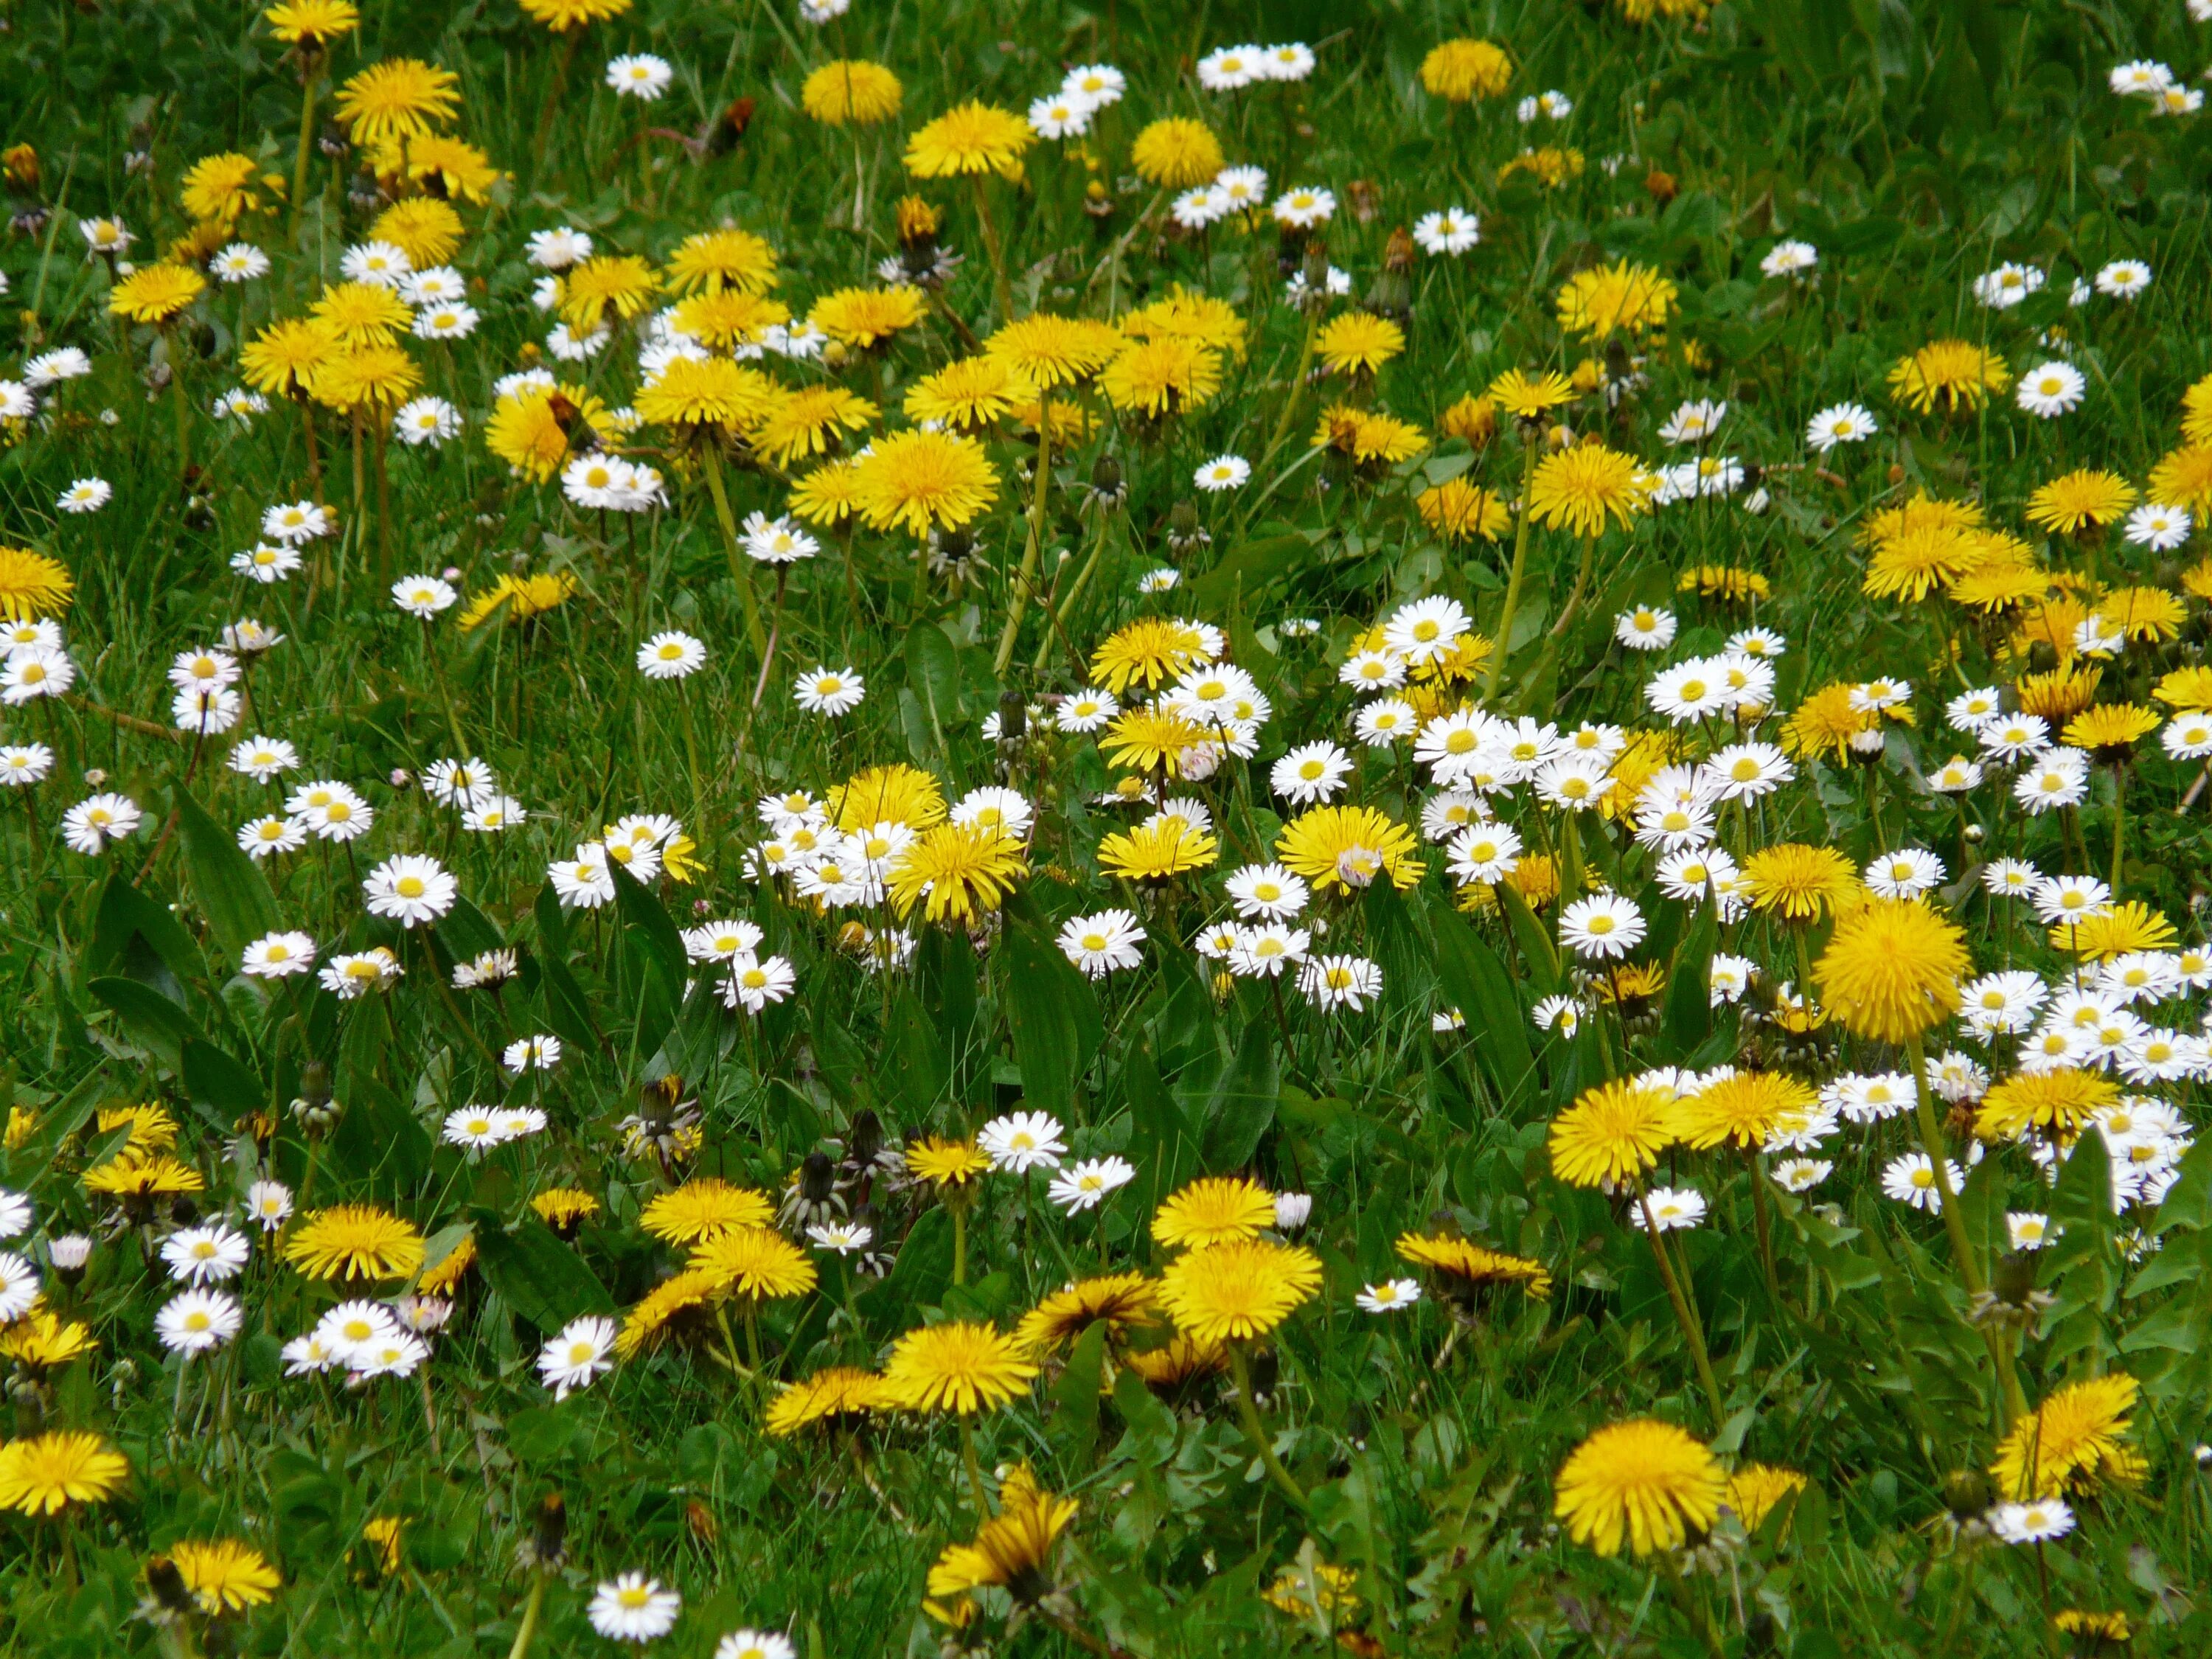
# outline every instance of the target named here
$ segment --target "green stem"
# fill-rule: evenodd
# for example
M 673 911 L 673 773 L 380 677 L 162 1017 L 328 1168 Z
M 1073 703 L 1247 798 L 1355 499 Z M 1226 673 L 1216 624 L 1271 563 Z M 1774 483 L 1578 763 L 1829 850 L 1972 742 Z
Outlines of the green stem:
M 2124 788 L 2126 772 L 2124 766 L 2115 766 L 2112 769 L 2114 796 L 2111 886 L 2115 897 L 2121 892 L 2122 885 L 2124 840 L 2125 823 Z
M 954 1232 L 954 1253 L 952 1282 L 956 1285 L 964 1285 L 966 1280 L 967 1253 L 967 1232 L 964 1206 L 956 1206 L 951 1207 Z
M 1715 1375 L 1700 1324 L 1673 1264 L 1647 1199 L 1639 1191 L 1636 1200 L 1671 1305 L 1691 1351 L 1701 1384 L 1707 1395 L 1716 1431 L 1725 1423 L 1727 1416 L 1724 1398 Z
M 994 1512 L 981 1474 L 971 1424 L 964 1414 L 957 1419 L 963 1462 L 977 1506 L 979 1524 L 989 1519 Z
M 1295 419 L 1304 381 L 1313 359 L 1322 308 L 1316 303 L 1309 307 L 1299 358 L 1285 393 L 1276 426 L 1256 471 L 1264 471 L 1287 439 Z
M 726 493 L 719 448 L 712 440 L 705 446 L 707 478 L 720 526 L 723 533 L 729 566 L 745 616 L 748 637 L 757 659 L 765 660 L 767 646 L 757 599 Z
M 304 81 L 299 140 L 296 152 L 289 221 L 293 230 L 296 231 L 301 204 L 305 198 L 310 155 L 313 144 L 313 117 L 320 66 L 307 74 Z
M 542 1568 L 533 1573 L 532 1586 L 514 1642 L 509 1650 L 508 1659 L 526 1659 L 538 1627 L 549 1574 Z
M 1040 397 L 1036 471 L 1022 562 L 1009 599 L 1006 623 L 994 660 L 994 677 L 1003 678 L 1011 662 L 1024 613 L 1038 573 L 1050 478 L 1049 393 Z
M 1249 1364 L 1242 1343 L 1232 1340 L 1227 1344 L 1237 1393 L 1237 1404 L 1242 1425 L 1271 1478 L 1295 1507 L 1303 1511 L 1308 1508 L 1308 1498 L 1278 1457 L 1253 1403 Z
M 972 175 L 975 203 L 981 233 L 993 266 L 998 322 L 1001 325 L 1012 320 L 1012 298 L 1010 281 L 1006 271 L 1004 246 L 991 214 L 988 203 L 987 175 L 981 173 Z
M 1950 1183 L 1945 1141 L 1928 1081 L 1922 1040 L 1917 1033 L 1906 1039 L 1905 1046 L 1911 1068 L 1916 1091 L 1916 1121 L 1923 1152 L 1930 1162 L 1932 1183 L 1938 1195 L 1941 1213 L 1964 1286 L 1970 1296 L 1979 1295 L 1986 1285 L 1956 1201 L 1958 1194 Z
M 1497 637 L 1483 693 L 1486 705 L 1494 699 L 1511 643 L 1512 628 L 1517 611 L 1525 573 L 1531 522 L 1528 499 L 1534 470 L 1537 440 L 1533 432 L 1525 441 L 1520 508 L 1506 593 L 1500 615 Z

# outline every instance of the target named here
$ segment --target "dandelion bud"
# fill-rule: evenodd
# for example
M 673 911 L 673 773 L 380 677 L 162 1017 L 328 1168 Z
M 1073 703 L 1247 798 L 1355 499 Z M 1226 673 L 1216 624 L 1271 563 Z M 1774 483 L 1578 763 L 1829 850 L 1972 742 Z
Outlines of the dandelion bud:
M 557 1491 L 542 1498 L 533 1522 L 530 1549 L 539 1565 L 549 1567 L 558 1565 L 565 1558 L 565 1540 L 567 1524 L 564 1498 Z
M 1996 1500 L 1996 1491 L 1989 1476 L 1980 1469 L 1963 1468 L 1954 1471 L 1944 1479 L 1942 1489 L 1946 1505 L 1954 1518 L 1961 1522 L 1975 1519 L 1985 1513 Z
M 173 1619 L 192 1612 L 195 1604 L 193 1597 L 174 1561 L 167 1556 L 157 1554 L 149 1558 L 146 1571 L 147 1584 L 155 1607 L 165 1619 Z

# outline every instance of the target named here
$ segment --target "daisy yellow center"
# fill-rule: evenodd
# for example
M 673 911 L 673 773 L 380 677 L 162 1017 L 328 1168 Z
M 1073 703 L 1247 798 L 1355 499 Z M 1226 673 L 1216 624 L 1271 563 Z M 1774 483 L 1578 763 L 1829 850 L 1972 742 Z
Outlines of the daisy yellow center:
M 412 875 L 401 878 L 396 884 L 396 890 L 400 896 L 410 898 L 420 898 L 426 890 L 426 884 L 421 878 Z

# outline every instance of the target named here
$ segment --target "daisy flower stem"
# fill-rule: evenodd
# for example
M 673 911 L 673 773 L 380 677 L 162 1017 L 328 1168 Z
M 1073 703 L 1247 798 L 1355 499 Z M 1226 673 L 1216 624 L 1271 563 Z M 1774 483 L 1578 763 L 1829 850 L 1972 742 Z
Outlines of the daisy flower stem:
M 2124 842 L 2125 824 L 2125 767 L 2115 766 L 2112 772 L 2114 795 L 2112 825 L 2112 857 L 2110 882 L 2113 893 L 2117 896 L 2122 889 Z
M 1255 471 L 1264 471 L 1285 444 L 1296 416 L 1303 387 L 1314 356 L 1321 319 L 1321 307 L 1308 307 L 1299 359 L 1284 393 L 1281 410 L 1271 438 Z
M 1934 1106 L 1932 1092 L 1928 1081 L 1923 1042 L 1917 1034 L 1906 1040 L 1905 1047 L 1913 1077 L 1916 1093 L 1916 1121 L 1923 1152 L 1929 1160 L 1942 1218 L 1963 1285 L 1970 1296 L 1979 1293 L 1986 1285 L 1957 1204 L 1957 1194 L 1951 1185 L 1943 1134 Z
M 687 686 L 679 681 L 678 699 L 695 819 L 702 847 L 706 844 L 707 817 L 691 700 Z
M 1647 1199 L 1639 1192 L 1636 1200 L 1672 1308 L 1688 1345 L 1717 1431 L 1728 1420 L 1724 1398 L 1715 1375 L 1699 1322 L 1689 1303 Z
M 1524 443 L 1524 461 L 1518 519 L 1506 592 L 1500 614 L 1496 641 L 1483 691 L 1483 701 L 1486 704 L 1494 698 L 1511 645 L 1511 634 L 1524 578 L 1531 521 L 1527 499 L 1533 481 L 1537 443 L 1532 434 Z
M 1308 1498 L 1279 1460 L 1259 1417 L 1253 1401 L 1249 1364 L 1242 1344 L 1233 1340 L 1227 1344 L 1235 1383 L 1237 1409 L 1243 1426 L 1267 1471 L 1286 1498 L 1301 1511 L 1307 1510 Z
M 780 629 L 787 580 L 788 567 L 779 567 L 776 588 L 773 602 L 766 645 L 750 702 L 751 708 L 758 710 L 772 672 L 780 639 Z

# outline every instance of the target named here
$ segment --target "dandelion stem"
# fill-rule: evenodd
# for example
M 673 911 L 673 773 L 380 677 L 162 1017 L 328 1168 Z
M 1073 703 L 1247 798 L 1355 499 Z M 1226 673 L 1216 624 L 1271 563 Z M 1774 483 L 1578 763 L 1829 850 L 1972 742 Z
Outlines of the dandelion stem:
M 1253 1399 L 1249 1364 L 1243 1344 L 1233 1340 L 1227 1344 L 1236 1389 L 1237 1407 L 1242 1424 L 1264 1467 L 1282 1492 L 1302 1512 L 1308 1508 L 1307 1497 L 1281 1462 L 1258 1415 Z
M 299 139 L 296 150 L 289 219 L 291 231 L 295 234 L 301 205 L 306 195 L 309 160 L 313 141 L 313 118 L 321 68 L 319 61 L 304 74 Z
M 541 1568 L 533 1573 L 532 1585 L 514 1638 L 508 1653 L 508 1659 L 526 1659 L 537 1630 L 549 1575 Z
M 1009 598 L 1006 623 L 994 660 L 994 676 L 1003 678 L 1012 660 L 1022 619 L 1039 567 L 1051 468 L 1050 395 L 1043 394 L 1040 399 L 1036 469 L 1023 558 Z
M 973 175 L 974 198 L 981 230 L 993 266 L 994 281 L 994 300 L 998 321 L 1001 325 L 1012 319 L 1012 297 L 1004 246 L 990 210 L 987 175 L 977 173 Z
M 1699 1322 L 1674 1267 L 1647 1197 L 1639 1191 L 1637 1201 L 1665 1289 L 1691 1352 L 1701 1383 L 1707 1395 L 1716 1431 L 1727 1420 L 1725 1401 L 1715 1375 Z
M 705 446 L 707 478 L 720 526 L 723 533 L 729 565 L 745 615 L 748 637 L 757 658 L 766 658 L 767 646 L 757 600 L 726 491 L 719 448 L 711 441 Z
M 963 1462 L 977 1505 L 979 1522 L 989 1519 L 994 1512 L 981 1474 L 971 1424 L 964 1415 L 957 1419 Z

